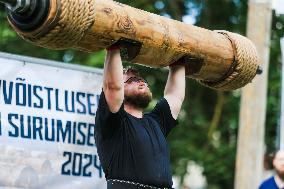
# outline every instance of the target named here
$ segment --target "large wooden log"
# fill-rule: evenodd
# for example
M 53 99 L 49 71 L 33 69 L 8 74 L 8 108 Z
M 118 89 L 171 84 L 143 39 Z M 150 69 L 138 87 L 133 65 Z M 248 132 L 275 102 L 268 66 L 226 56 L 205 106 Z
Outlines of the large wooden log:
M 250 82 L 255 77 L 257 70 L 257 55 L 254 45 L 247 39 L 234 33 L 212 31 L 153 14 L 110 0 L 41 0 L 34 2 L 44 4 L 49 7 L 47 14 L 41 14 L 43 18 L 30 28 L 29 23 L 19 23 L 19 13 L 9 12 L 9 21 L 16 31 L 20 35 L 25 39 L 43 47 L 54 49 L 62 49 L 73 48 L 85 51 L 92 52 L 103 49 L 119 41 L 122 45 L 122 54 L 124 59 L 134 63 L 137 63 L 152 67 L 165 67 L 180 59 L 185 63 L 187 76 L 198 80 L 211 87 L 222 90 L 230 90 L 239 88 Z M 24 16 L 28 17 L 26 13 L 20 13 Z

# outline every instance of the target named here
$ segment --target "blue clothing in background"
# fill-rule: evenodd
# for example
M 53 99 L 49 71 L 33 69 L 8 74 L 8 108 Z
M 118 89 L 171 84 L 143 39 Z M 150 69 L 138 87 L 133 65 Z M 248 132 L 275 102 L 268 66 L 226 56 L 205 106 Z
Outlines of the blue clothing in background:
M 271 177 L 263 182 L 260 186 L 259 189 L 280 189 L 277 185 L 275 181 L 274 176 Z M 282 189 L 284 189 L 283 187 Z

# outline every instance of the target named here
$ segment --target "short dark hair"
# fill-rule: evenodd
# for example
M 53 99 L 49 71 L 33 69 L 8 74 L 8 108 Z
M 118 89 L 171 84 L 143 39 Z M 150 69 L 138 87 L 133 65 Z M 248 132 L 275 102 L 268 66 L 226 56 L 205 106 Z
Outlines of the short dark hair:
M 129 66 L 123 69 L 123 74 L 131 74 L 135 76 L 139 77 L 139 73 L 138 70 L 132 67 Z

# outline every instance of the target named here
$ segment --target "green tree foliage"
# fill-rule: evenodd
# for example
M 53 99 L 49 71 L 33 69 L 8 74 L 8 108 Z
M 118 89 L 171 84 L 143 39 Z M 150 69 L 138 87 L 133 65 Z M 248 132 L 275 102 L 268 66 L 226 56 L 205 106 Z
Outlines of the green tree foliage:
M 173 168 L 176 175 L 184 176 L 188 162 L 192 160 L 204 167 L 204 174 L 208 180 L 208 189 L 222 189 L 233 188 L 236 151 L 238 124 L 240 97 L 240 90 L 232 92 L 217 92 L 206 88 L 188 78 L 187 83 L 186 99 L 181 112 L 179 120 L 180 124 L 171 134 L 169 138 L 170 143 Z M 184 15 L 193 15 L 197 25 L 212 30 L 227 30 L 245 35 L 248 3 L 247 0 L 158 0 L 141 0 L 137 1 L 121 0 L 119 2 L 154 13 L 170 17 L 181 21 Z M 73 50 L 57 51 L 53 51 L 33 46 L 19 38 L 8 24 L 5 18 L 4 6 L 0 4 L 0 51 L 25 55 L 98 67 L 102 67 L 104 59 L 104 51 L 90 54 Z M 276 133 L 279 120 L 280 102 L 280 76 L 281 72 L 280 45 L 279 40 L 281 36 L 284 36 L 284 18 L 279 16 L 274 15 L 273 19 L 271 49 L 267 111 L 266 138 L 267 149 L 271 151 L 277 147 L 276 138 Z M 137 66 L 143 75 L 149 82 L 153 89 L 153 92 L 157 99 L 163 95 L 163 90 L 167 75 L 167 70 L 163 69 L 153 69 L 141 66 Z

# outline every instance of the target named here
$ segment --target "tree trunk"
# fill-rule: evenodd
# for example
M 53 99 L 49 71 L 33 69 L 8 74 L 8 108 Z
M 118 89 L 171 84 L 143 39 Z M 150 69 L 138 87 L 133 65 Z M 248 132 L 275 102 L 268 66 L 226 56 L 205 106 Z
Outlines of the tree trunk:
M 249 7 L 247 35 L 256 45 L 260 56 L 260 61 L 264 71 L 261 76 L 256 77 L 253 83 L 246 86 L 242 91 L 240 114 L 240 118 L 237 151 L 236 169 L 235 180 L 235 189 L 247 189 L 258 188 L 262 180 L 263 168 L 264 142 L 265 119 L 266 115 L 267 87 L 269 60 L 270 40 L 272 13 L 270 0 L 262 0 L 260 3 L 255 0 L 251 0 Z

